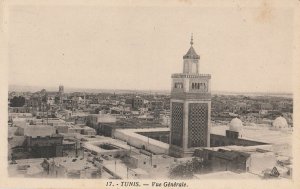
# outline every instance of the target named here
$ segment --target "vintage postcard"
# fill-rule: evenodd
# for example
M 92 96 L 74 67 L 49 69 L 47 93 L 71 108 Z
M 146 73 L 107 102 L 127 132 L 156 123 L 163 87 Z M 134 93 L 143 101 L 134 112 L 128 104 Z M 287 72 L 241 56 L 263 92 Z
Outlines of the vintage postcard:
M 270 0 L 240 1 L 200 1 L 188 0 L 180 1 L 88 1 L 74 0 L 52 1 L 48 0 L 36 1 L 1 1 L 1 103 L 1 142 L 0 188 L 97 188 L 114 189 L 137 188 L 268 188 L 299 188 L 299 103 L 299 16 L 300 0 L 281 1 Z

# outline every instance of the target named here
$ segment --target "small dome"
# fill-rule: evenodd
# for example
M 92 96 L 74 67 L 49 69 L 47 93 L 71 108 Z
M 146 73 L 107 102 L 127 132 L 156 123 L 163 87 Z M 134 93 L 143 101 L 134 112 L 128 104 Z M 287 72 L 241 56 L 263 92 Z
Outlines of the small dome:
M 285 118 L 281 116 L 279 117 L 277 117 L 273 122 L 273 127 L 278 128 L 287 128 L 288 126 L 288 124 Z
M 243 125 L 241 120 L 237 118 L 233 118 L 235 119 L 232 119 L 229 125 L 229 129 L 232 131 L 239 132 L 243 129 Z

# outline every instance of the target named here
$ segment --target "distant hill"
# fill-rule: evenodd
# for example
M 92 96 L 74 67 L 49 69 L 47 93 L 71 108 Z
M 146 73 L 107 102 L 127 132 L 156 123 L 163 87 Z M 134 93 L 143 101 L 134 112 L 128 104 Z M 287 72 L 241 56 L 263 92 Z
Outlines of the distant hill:
M 65 92 L 69 93 L 72 92 L 76 92 L 97 93 L 114 93 L 118 94 L 125 93 L 130 93 L 135 94 L 133 93 L 144 94 L 163 94 L 167 95 L 170 94 L 170 90 L 143 90 L 123 89 L 101 89 L 81 88 L 71 88 L 65 87 Z M 212 94 L 219 95 L 234 95 L 255 96 L 276 96 L 280 97 L 293 98 L 293 94 L 291 93 L 276 93 L 270 92 L 272 93 L 264 92 L 240 92 L 220 91 L 212 91 Z M 31 86 L 13 85 L 9 85 L 8 89 L 9 91 L 24 92 L 34 92 L 39 91 L 43 89 L 45 89 L 48 91 L 58 91 L 58 86 L 56 87 Z
M 34 92 L 42 90 L 42 89 L 46 89 L 48 91 L 58 91 L 58 86 L 57 88 L 53 87 L 44 87 L 34 86 L 30 86 L 14 85 L 9 85 L 8 88 L 9 91 L 24 92 Z
M 293 94 L 291 93 L 283 93 L 267 92 L 237 92 L 221 91 L 212 91 L 212 94 L 221 95 L 236 95 L 253 96 L 269 96 L 280 97 L 293 98 Z
M 137 93 L 142 94 L 140 93 L 151 94 L 168 94 L 171 92 L 167 90 L 143 90 L 123 89 L 101 89 L 81 88 L 71 88 L 65 87 L 64 89 L 66 93 L 77 92 L 96 93 L 114 93 L 118 94 L 125 93 Z M 44 89 L 48 91 L 58 91 L 58 86 L 56 87 L 51 87 L 33 86 L 29 86 L 13 85 L 9 85 L 8 89 L 9 91 L 24 92 L 35 92 Z

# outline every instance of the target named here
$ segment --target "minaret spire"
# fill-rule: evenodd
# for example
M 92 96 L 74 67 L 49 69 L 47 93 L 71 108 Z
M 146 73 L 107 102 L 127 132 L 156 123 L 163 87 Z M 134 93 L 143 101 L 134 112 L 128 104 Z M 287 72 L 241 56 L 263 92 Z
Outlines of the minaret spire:
M 190 43 L 192 47 L 193 44 L 193 32 L 191 35 L 191 40 Z
M 190 42 L 191 46 L 188 51 L 183 57 L 183 59 L 200 59 L 200 57 L 195 51 L 193 47 L 194 42 L 193 41 L 193 33 L 191 34 L 191 38 Z

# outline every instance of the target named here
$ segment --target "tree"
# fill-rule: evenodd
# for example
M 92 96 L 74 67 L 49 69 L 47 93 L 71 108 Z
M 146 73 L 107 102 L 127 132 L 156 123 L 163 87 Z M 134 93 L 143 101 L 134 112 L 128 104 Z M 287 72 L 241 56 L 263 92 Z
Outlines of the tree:
M 25 98 L 22 96 L 17 96 L 19 97 L 16 96 L 14 97 L 10 100 L 10 107 L 21 107 L 25 105 Z
M 191 179 L 193 177 L 193 173 L 192 166 L 191 162 L 185 162 L 187 163 L 180 164 L 171 169 L 170 170 L 170 175 L 169 173 L 170 178 L 177 179 L 177 178 L 186 179 Z
M 175 179 L 190 179 L 192 178 L 194 173 L 202 174 L 210 171 L 210 164 L 208 161 L 202 160 L 198 158 L 193 158 L 192 161 L 188 161 L 180 164 L 171 169 L 170 168 L 169 176 L 170 178 Z
M 54 101 L 55 104 L 59 104 L 60 100 L 60 97 L 59 96 L 55 96 Z
M 42 102 L 45 103 L 47 102 L 48 97 L 47 92 L 46 94 L 42 96 Z
M 94 113 L 97 114 L 99 114 L 99 111 L 101 111 L 101 108 L 97 107 L 99 108 L 96 108 Z

